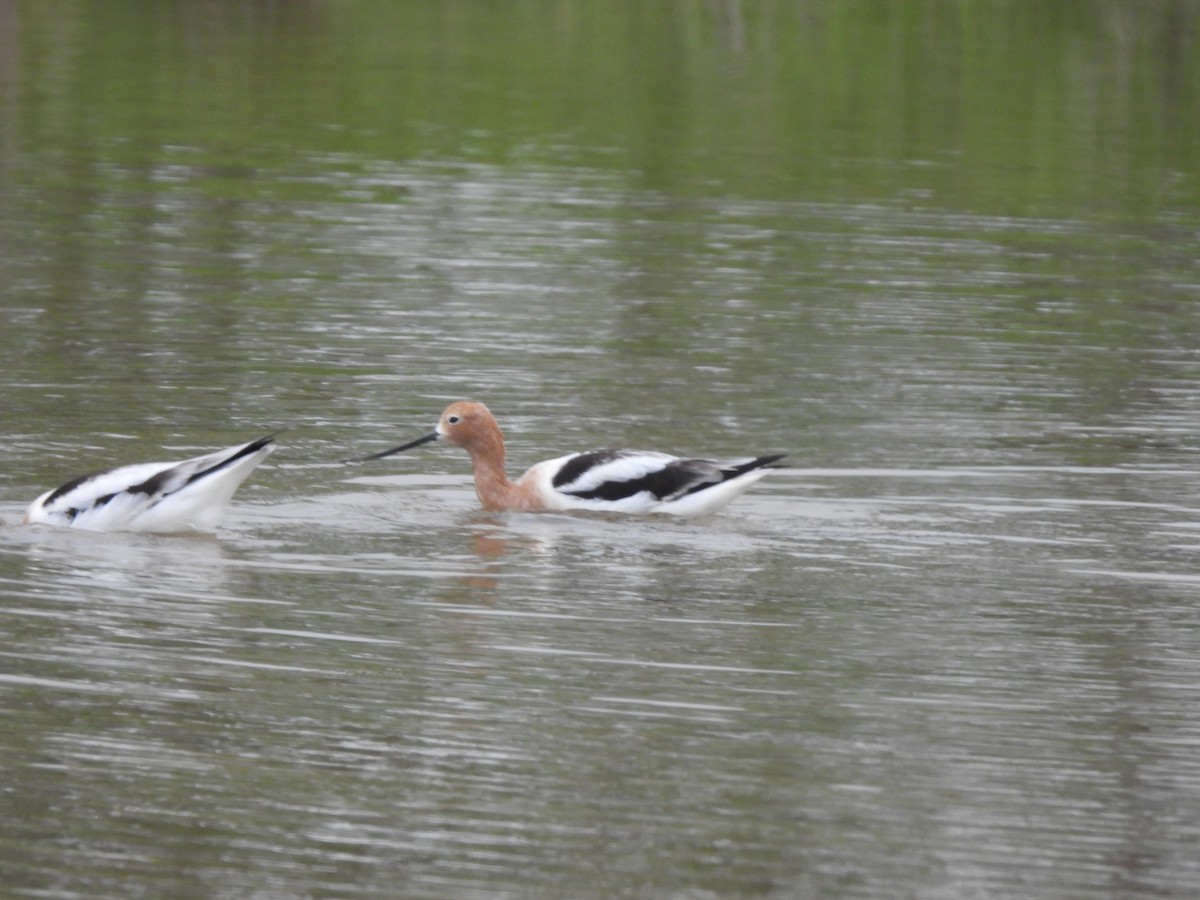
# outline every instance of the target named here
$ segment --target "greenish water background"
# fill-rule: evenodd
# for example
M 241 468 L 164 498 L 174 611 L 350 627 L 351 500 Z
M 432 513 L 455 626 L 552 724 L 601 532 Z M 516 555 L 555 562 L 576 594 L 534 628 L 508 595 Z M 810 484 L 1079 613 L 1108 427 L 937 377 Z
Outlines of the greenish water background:
M 0 2 L 0 447 L 0 881 L 10 896 L 369 896 L 1188 897 L 1200 877 L 1195 489 L 1200 273 L 1200 6 L 1190 2 L 636 3 Z M 722 515 L 694 523 L 479 514 L 462 456 L 437 446 L 366 469 L 338 462 L 425 432 L 447 400 L 484 399 L 507 428 L 513 466 L 608 443 L 716 456 L 787 450 L 790 462 Z M 282 449 L 245 485 L 217 539 L 77 534 L 19 527 L 23 504 L 65 478 L 102 465 L 192 454 L 281 428 Z

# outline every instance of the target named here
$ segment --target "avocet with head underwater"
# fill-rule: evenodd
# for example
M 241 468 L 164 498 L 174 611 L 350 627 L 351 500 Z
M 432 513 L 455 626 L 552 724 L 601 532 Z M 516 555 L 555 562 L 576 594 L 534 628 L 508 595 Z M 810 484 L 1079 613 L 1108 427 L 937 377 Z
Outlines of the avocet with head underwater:
M 29 506 L 24 518 L 26 524 L 43 524 L 99 531 L 178 532 L 215 530 L 236 489 L 274 449 L 273 434 L 235 447 L 181 461 L 126 465 L 78 477 L 42 495 Z

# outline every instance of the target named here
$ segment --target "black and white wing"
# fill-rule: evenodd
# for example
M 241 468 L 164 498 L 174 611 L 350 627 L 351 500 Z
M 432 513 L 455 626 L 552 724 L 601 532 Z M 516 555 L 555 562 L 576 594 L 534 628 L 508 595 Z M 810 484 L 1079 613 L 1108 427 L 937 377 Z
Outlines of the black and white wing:
M 240 484 L 274 448 L 272 435 L 239 446 L 178 462 L 133 464 L 78 477 L 41 496 L 30 505 L 25 515 L 25 523 L 65 526 L 102 531 L 157 531 L 210 530 L 216 527 L 227 504 Z
M 625 513 L 668 512 L 684 515 L 695 515 L 713 511 L 731 500 L 749 484 L 763 474 L 762 468 L 783 455 L 749 458 L 726 463 L 703 459 L 684 459 L 660 452 L 610 449 L 584 452 L 543 463 L 535 469 L 547 468 L 542 474 L 549 477 L 549 488 L 560 498 L 562 508 L 603 509 Z

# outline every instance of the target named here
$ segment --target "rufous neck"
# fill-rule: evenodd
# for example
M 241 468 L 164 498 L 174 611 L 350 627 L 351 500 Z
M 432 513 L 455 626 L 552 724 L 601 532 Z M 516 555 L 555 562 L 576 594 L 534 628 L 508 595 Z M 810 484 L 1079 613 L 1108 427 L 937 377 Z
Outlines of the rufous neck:
M 508 498 L 514 486 L 507 476 L 505 465 L 505 449 L 502 437 L 497 433 L 495 436 L 490 435 L 467 448 L 473 463 L 475 487 L 480 500 L 485 508 L 496 509 L 508 508 Z

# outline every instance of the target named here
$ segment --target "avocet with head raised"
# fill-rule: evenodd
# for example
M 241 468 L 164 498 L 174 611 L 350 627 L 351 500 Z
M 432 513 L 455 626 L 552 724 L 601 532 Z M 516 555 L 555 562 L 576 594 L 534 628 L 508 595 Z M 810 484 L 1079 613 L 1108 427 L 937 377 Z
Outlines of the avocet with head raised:
M 505 470 L 505 443 L 500 427 L 491 412 L 482 403 L 459 401 L 444 409 L 435 431 L 399 447 L 346 461 L 357 462 L 380 459 L 440 438 L 467 451 L 472 459 L 476 492 L 485 509 L 537 511 L 564 510 L 587 510 L 637 514 L 658 513 L 693 516 L 711 513 L 726 505 L 766 473 L 770 464 L 784 457 L 785 453 L 720 462 L 704 459 L 687 459 L 652 451 L 606 449 L 575 453 L 538 463 L 513 482 Z
M 274 449 L 273 434 L 245 444 L 178 462 L 148 463 L 123 466 L 76 478 L 42 495 L 29 506 L 24 518 L 26 524 L 45 524 L 99 531 L 177 532 L 215 530 L 235 490 Z

